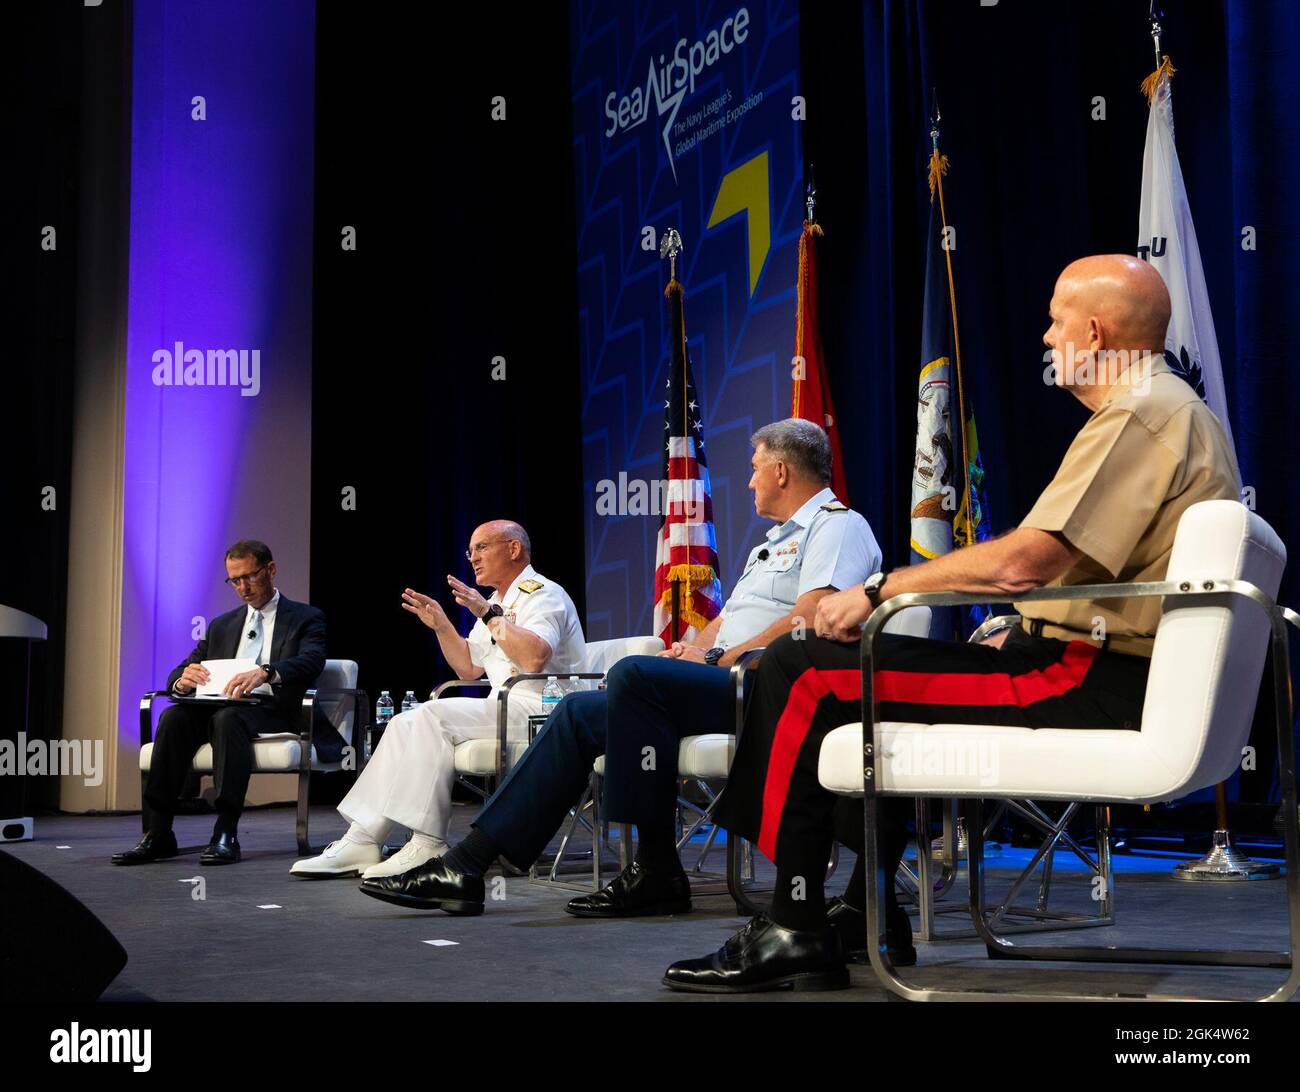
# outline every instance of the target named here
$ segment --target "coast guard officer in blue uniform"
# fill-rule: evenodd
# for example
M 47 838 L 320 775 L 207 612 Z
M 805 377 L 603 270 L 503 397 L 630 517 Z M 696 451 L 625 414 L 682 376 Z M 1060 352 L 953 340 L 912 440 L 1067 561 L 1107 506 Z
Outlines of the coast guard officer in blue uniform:
M 685 912 L 691 908 L 689 886 L 675 847 L 678 747 L 683 736 L 733 731 L 736 698 L 727 669 L 740 654 L 810 625 L 821 597 L 862 583 L 881 568 L 882 554 L 866 520 L 837 500 L 830 488 L 831 450 L 825 431 L 810 421 L 790 419 L 767 425 L 754 433 L 751 488 L 757 514 L 777 522 L 751 554 L 725 608 L 689 643 L 676 643 L 657 657 L 638 656 L 622 659 L 607 674 L 607 690 L 567 694 L 528 750 L 483 809 L 466 839 L 445 855 L 398 875 L 364 880 L 360 890 L 383 901 L 462 914 L 482 913 L 485 871 L 500 855 L 522 869 L 536 859 L 587 784 L 594 759 L 605 753 L 604 812 L 610 821 L 636 824 L 639 836 L 636 860 L 601 891 L 572 900 L 565 909 L 579 917 L 623 917 Z

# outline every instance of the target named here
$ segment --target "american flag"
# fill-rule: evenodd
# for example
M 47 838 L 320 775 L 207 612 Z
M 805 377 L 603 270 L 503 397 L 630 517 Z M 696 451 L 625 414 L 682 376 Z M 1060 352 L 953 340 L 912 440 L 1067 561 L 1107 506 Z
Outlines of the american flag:
M 667 483 L 664 508 L 656 552 L 654 630 L 667 647 L 675 640 L 690 640 L 721 612 L 722 598 L 701 410 L 691 376 L 685 337 L 682 285 L 673 277 L 665 292 L 670 304 L 671 359 L 665 392 L 664 458 L 662 479 Z M 678 584 L 679 615 L 677 633 L 673 632 L 673 582 Z

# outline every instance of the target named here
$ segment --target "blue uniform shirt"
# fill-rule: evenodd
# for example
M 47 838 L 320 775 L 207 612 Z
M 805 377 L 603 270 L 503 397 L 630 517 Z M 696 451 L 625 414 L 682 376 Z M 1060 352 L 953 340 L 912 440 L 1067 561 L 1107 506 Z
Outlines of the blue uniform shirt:
M 864 581 L 882 567 L 882 553 L 866 520 L 858 513 L 840 504 L 828 487 L 809 499 L 789 520 L 767 531 L 766 541 L 750 553 L 743 572 L 723 609 L 716 644 L 724 649 L 749 640 L 791 611 L 799 596 L 825 586 L 841 590 Z

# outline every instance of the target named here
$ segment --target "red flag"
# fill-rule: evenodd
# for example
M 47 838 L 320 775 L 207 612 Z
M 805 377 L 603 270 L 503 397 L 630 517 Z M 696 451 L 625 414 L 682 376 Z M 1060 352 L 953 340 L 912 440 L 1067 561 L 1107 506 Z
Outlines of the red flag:
M 832 488 L 838 500 L 847 505 L 849 501 L 838 428 L 826 371 L 818 320 L 816 250 L 813 236 L 822 236 L 822 228 L 816 223 L 805 221 L 799 244 L 796 332 L 793 390 L 791 416 L 809 420 L 825 428 L 830 440 L 832 455 Z

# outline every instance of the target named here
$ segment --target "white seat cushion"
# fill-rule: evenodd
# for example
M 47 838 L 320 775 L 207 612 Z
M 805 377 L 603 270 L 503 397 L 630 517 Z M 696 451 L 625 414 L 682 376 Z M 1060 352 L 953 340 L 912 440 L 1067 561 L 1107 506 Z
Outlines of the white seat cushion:
M 709 779 L 726 779 L 735 750 L 735 737 L 727 734 L 707 734 L 682 738 L 679 747 L 678 770 L 679 776 Z M 593 768 L 597 774 L 603 776 L 605 769 L 605 756 L 601 755 L 594 761 Z
M 706 734 L 686 737 L 679 743 L 678 768 L 680 776 L 707 779 L 724 779 L 728 776 L 729 770 L 735 751 L 735 736 L 728 734 Z
M 1179 780 L 1163 763 L 1153 744 L 1138 731 L 1110 730 L 1027 729 L 1018 727 L 886 722 L 882 725 L 881 771 L 882 791 L 907 795 L 1089 800 L 1104 802 L 1154 802 L 1171 798 L 1182 790 Z M 839 794 L 861 796 L 863 779 L 862 726 L 857 722 L 831 730 L 820 750 L 818 774 L 822 786 Z
M 484 738 L 464 741 L 456 746 L 454 753 L 455 770 L 457 774 L 468 776 L 486 776 L 495 775 L 499 741 L 495 738 Z M 512 765 L 522 754 L 527 746 L 527 740 L 511 740 L 507 744 L 509 761 Z
M 289 733 L 260 736 L 253 740 L 253 773 L 297 772 L 300 755 L 301 742 L 298 736 Z M 196 753 L 191 768 L 195 773 L 212 773 L 212 748 L 210 744 L 203 744 Z M 324 773 L 342 768 L 340 762 L 323 763 L 318 760 L 314 746 L 311 751 L 311 769 Z M 142 747 L 139 753 L 139 767 L 141 771 L 149 771 L 153 746 L 152 742 Z
M 589 642 L 586 645 L 586 654 L 585 671 L 605 673 L 622 658 L 634 655 L 654 655 L 663 650 L 663 643 L 658 637 L 632 637 Z

